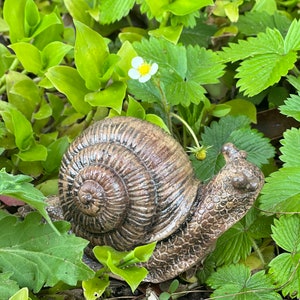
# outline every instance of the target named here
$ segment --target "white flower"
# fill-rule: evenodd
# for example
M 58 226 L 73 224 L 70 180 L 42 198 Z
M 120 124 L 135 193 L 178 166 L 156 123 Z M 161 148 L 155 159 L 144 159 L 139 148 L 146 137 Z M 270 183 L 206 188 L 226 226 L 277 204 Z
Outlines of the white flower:
M 137 56 L 132 59 L 131 63 L 132 67 L 128 72 L 129 77 L 133 79 L 140 80 L 138 81 L 142 83 L 146 82 L 157 72 L 158 68 L 158 64 L 156 63 L 151 64 L 144 61 L 145 60 L 141 57 Z

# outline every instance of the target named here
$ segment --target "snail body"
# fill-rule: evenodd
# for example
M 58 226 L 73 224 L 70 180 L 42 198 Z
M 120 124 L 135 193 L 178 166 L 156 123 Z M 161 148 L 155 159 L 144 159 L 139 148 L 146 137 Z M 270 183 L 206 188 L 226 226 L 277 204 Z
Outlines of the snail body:
M 116 117 L 98 122 L 89 127 L 71 144 L 62 161 L 59 182 L 59 192 L 64 218 L 72 223 L 73 232 L 90 241 L 91 245 L 109 245 L 118 250 L 129 250 L 139 245 L 157 241 L 157 245 L 151 258 L 145 265 L 149 272 L 145 281 L 161 282 L 172 278 L 198 264 L 209 254 L 218 237 L 247 213 L 262 187 L 264 180 L 261 171 L 255 166 L 246 160 L 246 152 L 237 150 L 233 144 L 225 144 L 222 149 L 226 164 L 222 169 L 209 183 L 204 185 L 196 179 L 188 157 L 178 142 L 157 126 L 138 119 L 126 117 Z

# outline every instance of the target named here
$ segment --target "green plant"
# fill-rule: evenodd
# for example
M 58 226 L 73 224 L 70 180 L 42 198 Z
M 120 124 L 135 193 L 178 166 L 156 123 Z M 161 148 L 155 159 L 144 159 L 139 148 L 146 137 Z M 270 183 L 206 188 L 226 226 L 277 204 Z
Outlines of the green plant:
M 57 194 L 57 177 L 62 156 L 71 141 L 92 122 L 116 115 L 134 116 L 157 124 L 176 137 L 186 149 L 191 151 L 191 158 L 197 177 L 204 181 L 208 180 L 224 165 L 220 151 L 223 143 L 232 142 L 248 152 L 248 159 L 265 170 L 266 183 L 261 196 L 245 218 L 233 227 L 218 240 L 215 250 L 204 262 L 204 268 L 197 273 L 201 282 L 206 282 L 215 290 L 213 296 L 250 298 L 255 295 L 267 299 L 276 299 L 280 293 L 291 298 L 299 297 L 299 265 L 298 233 L 299 191 L 299 165 L 297 155 L 299 151 L 299 130 L 295 128 L 285 131 L 280 148 L 282 165 L 269 176 L 275 151 L 266 138 L 250 125 L 256 122 L 257 109 L 279 107 L 281 113 L 299 120 L 299 114 L 300 84 L 298 65 L 300 29 L 297 1 L 263 0 L 195 0 L 156 1 L 152 0 L 57 0 L 53 1 L 35 0 L 5 0 L 1 6 L 0 31 L 3 37 L 0 47 L 0 169 L 7 169 L 0 172 L 0 194 L 22 200 L 38 210 L 48 223 L 44 224 L 38 214 L 31 214 L 22 221 L 1 211 L 2 252 L 11 242 L 29 262 L 28 252 L 18 238 L 31 236 L 36 243 L 28 243 L 29 250 L 51 237 L 50 245 L 59 249 L 51 259 L 68 261 L 79 276 L 65 276 L 58 270 L 47 273 L 47 269 L 40 259 L 48 250 L 43 246 L 32 255 L 38 264 L 27 263 L 35 270 L 30 274 L 41 274 L 37 283 L 20 281 L 21 273 L 27 266 L 20 262 L 18 270 L 11 269 L 2 259 L 0 285 L 6 298 L 21 294 L 43 292 L 45 283 L 54 287 L 45 291 L 51 293 L 71 287 L 61 287 L 58 279 L 74 286 L 79 279 L 92 284 L 87 289 L 91 300 L 94 296 L 95 288 L 102 293 L 108 285 L 108 269 L 112 259 L 111 271 L 121 266 L 119 261 L 133 254 L 118 254 L 112 249 L 100 260 L 105 266 L 104 270 L 94 273 L 79 261 L 87 241 L 67 235 L 69 225 L 65 222 L 52 223 L 45 211 L 44 195 Z M 135 67 L 149 76 L 142 82 L 129 71 Z M 141 69 L 132 62 L 135 57 L 141 57 L 146 69 Z M 222 282 L 229 273 L 233 282 Z M 173 285 L 167 293 L 169 298 L 175 290 Z M 258 273 L 251 275 L 249 270 L 260 269 Z M 151 67 L 156 64 L 158 69 L 150 73 Z M 235 295 L 225 295 L 226 289 Z

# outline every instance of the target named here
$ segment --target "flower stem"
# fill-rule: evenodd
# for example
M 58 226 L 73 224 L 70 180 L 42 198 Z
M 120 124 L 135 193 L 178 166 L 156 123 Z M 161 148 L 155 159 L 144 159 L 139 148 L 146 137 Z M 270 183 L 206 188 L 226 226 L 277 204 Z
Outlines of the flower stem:
M 171 117 L 175 117 L 176 118 L 181 122 L 183 123 L 190 133 L 193 138 L 194 141 L 197 148 L 200 148 L 200 145 L 196 136 L 194 132 L 187 122 L 182 118 L 176 114 L 172 112 L 170 114 Z

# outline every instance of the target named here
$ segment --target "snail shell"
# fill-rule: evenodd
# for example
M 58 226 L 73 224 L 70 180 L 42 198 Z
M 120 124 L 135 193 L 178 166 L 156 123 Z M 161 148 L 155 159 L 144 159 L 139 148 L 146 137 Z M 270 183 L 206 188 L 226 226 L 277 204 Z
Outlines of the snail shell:
M 85 130 L 70 146 L 63 158 L 60 171 L 59 192 L 64 218 L 72 223 L 73 231 L 78 235 L 90 241 L 92 246 L 99 245 L 110 245 L 118 250 L 129 250 L 138 245 L 159 241 L 150 261 L 145 265 L 149 272 L 146 281 L 160 282 L 174 277 L 199 263 L 210 251 L 217 238 L 232 225 L 241 219 L 254 202 L 263 184 L 263 175 L 257 167 L 246 161 L 246 153 L 238 150 L 231 144 L 226 144 L 222 149 L 227 164 L 209 184 L 203 185 L 196 179 L 189 159 L 178 142 L 157 126 L 142 120 L 126 117 L 117 117 L 96 123 Z

